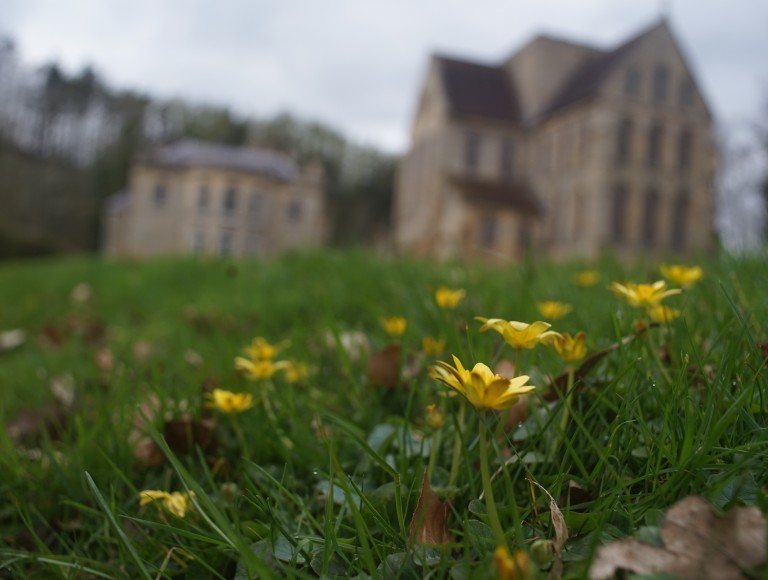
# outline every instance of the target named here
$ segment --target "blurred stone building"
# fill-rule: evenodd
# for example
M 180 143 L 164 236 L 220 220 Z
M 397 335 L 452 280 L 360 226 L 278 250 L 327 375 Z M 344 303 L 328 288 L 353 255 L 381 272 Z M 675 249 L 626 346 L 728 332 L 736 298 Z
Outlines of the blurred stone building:
M 438 257 L 479 255 L 511 258 L 522 256 L 528 248 L 552 256 L 593 256 L 610 247 L 620 255 L 681 253 L 713 247 L 714 198 L 713 183 L 717 157 L 712 136 L 712 117 L 685 56 L 667 23 L 663 20 L 617 47 L 606 50 L 547 36 L 538 36 L 501 63 L 488 65 L 444 56 L 431 57 L 412 126 L 410 148 L 399 166 L 395 198 L 395 244 L 401 251 Z
M 184 140 L 159 148 L 142 157 L 132 168 L 127 191 L 111 196 L 104 211 L 105 234 L 104 249 L 109 256 L 140 256 L 194 254 L 229 256 L 270 256 L 286 250 L 322 245 L 326 239 L 323 171 L 319 163 L 302 169 L 287 155 L 270 150 L 242 148 L 190 140 Z

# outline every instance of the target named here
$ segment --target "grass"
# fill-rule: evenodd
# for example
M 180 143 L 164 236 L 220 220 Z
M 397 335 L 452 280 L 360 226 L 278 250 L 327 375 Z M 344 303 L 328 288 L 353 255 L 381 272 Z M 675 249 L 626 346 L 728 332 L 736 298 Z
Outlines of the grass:
M 643 315 L 606 289 L 612 280 L 649 282 L 660 279 L 655 263 L 534 263 L 494 267 L 383 259 L 360 253 L 328 252 L 257 262 L 174 260 L 107 262 L 85 259 L 0 264 L 0 330 L 23 329 L 28 337 L 20 347 L 0 352 L 1 414 L 11 433 L 0 432 L 0 577 L 60 578 L 243 578 L 286 577 L 485 578 L 495 573 L 493 551 L 500 542 L 536 555 L 535 573 L 544 578 L 553 562 L 539 554 L 542 540 L 556 539 L 547 497 L 530 480 L 552 493 L 561 510 L 570 535 L 562 553 L 564 577 L 584 577 L 599 544 L 658 529 L 664 509 L 689 494 L 705 495 L 719 510 L 754 504 L 766 513 L 768 476 L 768 308 L 764 259 L 721 256 L 703 259 L 704 278 L 681 295 L 664 300 L 684 314 L 669 324 L 651 328 L 604 355 L 590 372 L 577 378 L 569 396 L 545 400 L 545 387 L 566 368 L 554 349 L 542 346 L 520 353 L 520 368 L 539 389 L 527 399 L 528 417 L 505 427 L 503 414 L 478 412 L 429 376 L 427 370 L 436 360 L 508 364 L 518 357 L 494 331 L 481 333 L 475 315 L 531 322 L 540 319 L 535 303 L 546 298 L 570 303 L 574 311 L 552 324 L 557 331 L 586 331 L 589 355 L 636 334 L 635 321 Z M 234 369 L 234 358 L 258 335 L 274 344 L 287 341 L 277 358 L 307 364 L 309 376 L 291 384 L 281 370 L 268 380 L 251 381 Z M 427 469 L 431 486 L 449 508 L 446 524 L 431 516 L 428 523 L 451 535 L 448 545 L 421 545 L 410 541 L 410 526 Z M 231 416 L 206 407 L 205 393 L 216 387 L 254 395 L 254 407 Z M 488 431 L 489 472 L 503 539 L 494 534 L 482 494 L 480 420 Z M 189 500 L 184 518 L 173 514 L 160 501 L 139 505 L 140 490 L 178 492 Z M 455 310 L 440 310 L 433 297 L 438 286 L 466 289 L 466 297 Z M 409 326 L 400 338 L 387 337 L 380 320 L 394 315 L 406 317 Z M 596 286 L 584 289 L 572 282 L 577 271 L 595 267 L 602 277 Z M 420 351 L 425 335 L 446 341 L 438 357 Z M 75 392 L 72 405 L 56 401 L 50 385 Z M 442 415 L 443 427 L 431 428 L 426 409 L 433 403 Z M 377 386 L 394 370 L 400 378 L 398 386 Z M 369 350 L 343 347 L 352 337 L 365 342 Z M 375 356 L 393 342 L 402 349 Z

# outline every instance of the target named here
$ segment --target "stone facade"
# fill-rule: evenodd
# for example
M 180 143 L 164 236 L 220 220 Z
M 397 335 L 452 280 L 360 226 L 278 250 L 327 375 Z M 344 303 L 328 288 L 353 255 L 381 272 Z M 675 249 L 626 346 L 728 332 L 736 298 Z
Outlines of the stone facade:
M 668 24 L 663 20 L 612 50 L 602 50 L 548 37 L 538 37 L 499 65 L 486 65 L 435 55 L 429 64 L 412 127 L 410 149 L 399 166 L 395 197 L 395 245 L 403 252 L 435 256 L 520 258 L 529 249 L 555 257 L 579 256 L 592 257 L 609 248 L 620 255 L 684 253 L 711 249 L 714 239 L 714 177 L 716 161 L 711 114 Z
M 320 245 L 325 242 L 326 234 L 322 169 L 320 165 L 310 165 L 302 171 L 290 157 L 273 151 L 249 149 L 186 140 L 157 149 L 141 159 L 132 168 L 128 190 L 112 197 L 105 210 L 105 253 L 115 256 L 141 256 L 195 254 L 230 256 L 270 256 L 287 250 Z

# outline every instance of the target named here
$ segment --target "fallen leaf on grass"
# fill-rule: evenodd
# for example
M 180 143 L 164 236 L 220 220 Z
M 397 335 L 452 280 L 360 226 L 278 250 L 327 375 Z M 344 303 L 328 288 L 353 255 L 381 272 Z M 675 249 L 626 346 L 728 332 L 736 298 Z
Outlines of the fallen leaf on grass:
M 447 502 L 442 502 L 430 487 L 426 468 L 423 475 L 421 492 L 411 521 L 409 539 L 412 544 L 440 545 L 450 543 L 452 539 L 447 526 L 447 519 L 449 511 L 449 506 Z
M 371 355 L 368 361 L 367 373 L 370 383 L 375 386 L 390 388 L 397 387 L 400 382 L 400 370 L 401 346 L 395 342 L 387 346 L 383 349 Z
M 640 574 L 669 574 L 682 579 L 721 580 L 740 579 L 746 576 L 741 571 L 763 565 L 766 559 L 766 542 L 768 531 L 765 518 L 757 507 L 738 507 L 722 515 L 717 513 L 707 499 L 699 496 L 690 496 L 669 507 L 661 526 L 661 538 L 664 546 L 648 544 L 635 539 L 627 539 L 600 546 L 589 570 L 589 578 L 596 580 L 614 578 L 620 571 L 624 570 Z
M 562 575 L 563 564 L 562 561 L 562 550 L 568 538 L 568 529 L 563 514 L 552 495 L 546 489 L 533 479 L 529 479 L 529 481 L 543 491 L 549 499 L 550 503 L 550 513 L 551 521 L 554 531 L 553 545 L 555 554 L 555 560 L 549 574 L 549 578 L 554 579 L 559 579 Z
M 49 389 L 56 400 L 63 408 L 68 409 L 72 408 L 76 397 L 76 391 L 74 379 L 69 373 L 65 375 L 55 376 L 49 381 Z
M 20 329 L 14 329 L 0 332 L 0 353 L 12 350 L 22 345 L 26 340 L 26 333 Z

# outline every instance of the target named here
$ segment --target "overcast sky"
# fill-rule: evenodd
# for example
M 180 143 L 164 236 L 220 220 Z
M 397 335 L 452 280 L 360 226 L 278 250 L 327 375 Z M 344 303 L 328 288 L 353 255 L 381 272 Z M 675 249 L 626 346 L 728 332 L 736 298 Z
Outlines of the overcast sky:
M 538 33 L 547 33 L 604 47 L 614 46 L 658 19 L 663 6 L 719 123 L 732 127 L 758 117 L 768 96 L 768 0 L 387 0 L 51 0 L 0 0 L 0 32 L 14 37 L 23 61 L 33 67 L 55 59 L 71 73 L 90 63 L 116 88 L 138 89 L 160 98 L 183 97 L 195 101 L 230 106 L 237 112 L 263 118 L 283 111 L 329 123 L 356 141 L 399 152 L 407 146 L 408 128 L 429 55 L 436 51 L 495 64 Z

